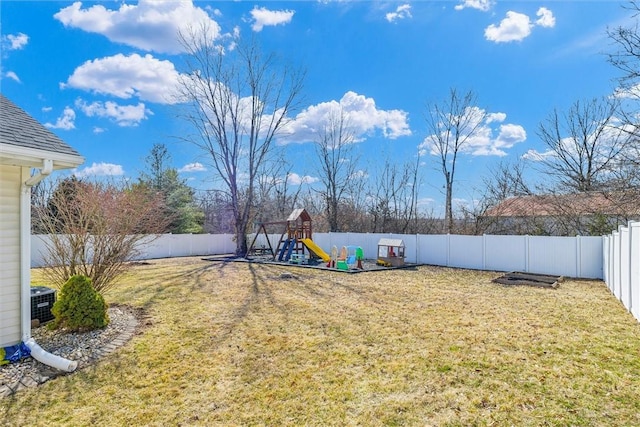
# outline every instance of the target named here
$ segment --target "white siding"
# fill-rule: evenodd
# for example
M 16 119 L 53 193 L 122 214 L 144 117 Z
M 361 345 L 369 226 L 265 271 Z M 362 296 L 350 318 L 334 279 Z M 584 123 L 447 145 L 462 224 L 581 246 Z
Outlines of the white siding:
M 22 174 L 22 167 L 0 165 L 0 172 L 0 347 L 11 345 L 20 341 L 21 335 L 20 297 L 21 293 L 20 274 L 20 185 Z

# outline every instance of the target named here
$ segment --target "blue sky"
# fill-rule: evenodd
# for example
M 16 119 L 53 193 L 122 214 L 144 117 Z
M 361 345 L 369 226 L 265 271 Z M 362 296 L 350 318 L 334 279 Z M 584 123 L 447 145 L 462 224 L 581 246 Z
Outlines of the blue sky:
M 517 1 L 467 0 L 433 1 L 299 1 L 295 2 L 203 1 L 31 2 L 5 0 L 0 3 L 2 44 L 0 80 L 1 92 L 79 151 L 87 162 L 75 171 L 79 176 L 136 178 L 144 166 L 144 159 L 155 142 L 168 145 L 174 166 L 195 188 L 208 188 L 212 172 L 195 147 L 176 141 L 186 125 L 176 118 L 178 107 L 168 96 L 181 70 L 182 52 L 175 34 L 186 25 L 205 21 L 217 28 L 220 43 L 230 45 L 238 37 L 257 36 L 265 50 L 277 52 L 283 59 L 307 70 L 301 108 L 291 114 L 292 129 L 307 129 L 322 120 L 335 105 L 342 104 L 356 130 L 362 170 L 371 174 L 385 157 L 400 162 L 413 159 L 422 150 L 422 185 L 420 195 L 424 209 L 441 212 L 443 176 L 424 142 L 428 135 L 425 117 L 426 104 L 443 100 L 451 88 L 475 91 L 479 108 L 490 114 L 482 137 L 459 158 L 453 197 L 469 201 L 480 195 L 482 179 L 492 165 L 545 150 L 535 133 L 539 124 L 556 108 L 562 112 L 576 101 L 613 94 L 618 71 L 607 63 L 605 53 L 613 49 L 605 29 L 629 24 L 630 12 L 622 7 L 626 2 L 537 0 Z M 300 133 L 279 142 L 295 162 L 291 184 L 313 183 L 318 175 L 311 160 L 313 135 Z

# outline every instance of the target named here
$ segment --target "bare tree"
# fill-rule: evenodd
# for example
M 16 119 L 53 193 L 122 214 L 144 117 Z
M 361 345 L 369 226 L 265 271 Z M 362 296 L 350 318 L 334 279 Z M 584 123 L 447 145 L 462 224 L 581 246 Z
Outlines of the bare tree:
M 477 96 L 471 91 L 461 95 L 456 89 L 451 89 L 448 98 L 441 103 L 435 103 L 428 105 L 427 112 L 425 116 L 429 134 L 425 141 L 426 145 L 433 155 L 438 157 L 439 167 L 442 172 L 445 182 L 445 224 L 446 232 L 451 233 L 454 227 L 452 201 L 458 155 L 469 145 L 486 119 L 487 115 L 485 111 L 476 107 L 477 103 Z
M 537 187 L 534 191 L 524 180 L 524 163 L 521 161 L 514 164 L 500 163 L 485 180 L 485 193 L 473 211 L 465 212 L 466 225 L 471 232 L 474 224 L 477 233 L 547 235 L 599 235 L 607 233 L 638 215 L 639 191 L 633 189 L 634 178 L 632 173 L 624 174 L 623 170 L 612 171 L 606 175 L 607 180 L 601 184 L 602 190 L 578 192 L 560 186 L 548 185 Z M 481 219 L 474 223 L 473 217 Z
M 488 175 L 483 178 L 481 188 L 476 189 L 482 195 L 470 206 L 461 207 L 463 228 L 466 234 L 526 234 L 527 230 L 532 229 L 528 223 L 521 218 L 517 224 L 510 220 L 504 220 L 509 214 L 504 203 L 508 198 L 530 196 L 535 194 L 524 178 L 526 165 L 522 158 L 514 162 L 502 161 L 490 168 Z
M 640 2 L 637 0 L 630 0 L 626 6 L 632 13 L 632 18 L 635 18 L 635 22 L 628 26 L 619 26 L 608 30 L 608 35 L 612 40 L 618 49 L 608 55 L 609 62 L 624 73 L 620 78 L 620 82 L 623 89 L 629 90 L 629 94 L 633 95 L 640 96 L 640 25 L 637 20 L 640 15 Z
M 358 170 L 358 158 L 355 153 L 355 136 L 344 110 L 340 106 L 339 111 L 335 110 L 330 113 L 315 142 L 316 150 L 318 156 L 320 181 L 324 185 L 321 191 L 325 204 L 325 212 L 330 232 L 340 231 L 340 220 L 339 215 L 340 205 L 349 193 L 352 180 L 357 178 L 356 174 Z
M 128 262 L 138 256 L 140 243 L 151 241 L 165 230 L 172 219 L 164 215 L 162 196 L 141 186 L 119 186 L 109 183 L 85 182 L 72 177 L 58 183 L 49 195 L 47 203 L 35 205 L 37 228 L 48 235 L 45 240 L 46 262 L 47 268 L 44 273 L 53 285 L 60 287 L 72 276 L 79 274 L 89 277 L 96 291 L 103 293 L 111 289 L 116 278 L 123 274 L 129 266 Z
M 369 213 L 372 217 L 371 232 L 385 232 L 406 233 L 416 229 L 417 213 L 417 200 L 419 181 L 419 168 L 420 156 L 416 162 L 407 162 L 401 166 L 386 159 L 378 178 L 374 184 L 369 197 Z
M 564 192 L 581 192 L 601 190 L 609 177 L 611 171 L 617 167 L 632 140 L 629 133 L 616 117 L 619 103 L 614 99 L 593 100 L 585 102 L 576 101 L 566 113 L 560 113 L 556 110 L 539 126 L 538 135 L 547 148 L 547 152 L 542 154 L 540 159 L 543 171 L 553 177 Z
M 276 163 L 275 167 L 270 174 L 261 176 L 258 181 L 255 218 L 259 221 L 269 222 L 270 221 L 277 221 L 286 219 L 291 212 L 298 207 L 301 192 L 306 185 L 303 177 L 299 183 L 292 182 L 293 176 L 293 165 L 284 158 Z
M 640 102 L 640 23 L 638 19 L 640 15 L 640 2 L 636 0 L 631 0 L 625 7 L 631 11 L 634 22 L 628 26 L 621 26 L 608 30 L 608 34 L 618 49 L 608 55 L 609 62 L 623 72 L 619 79 L 620 87 L 617 93 L 618 97 L 627 101 L 625 107 L 621 112 L 621 117 L 626 125 L 626 129 L 631 135 L 631 143 L 624 154 L 625 158 L 625 164 L 637 171 L 640 167 L 640 112 L 638 108 L 638 102 Z
M 486 189 L 490 204 L 494 205 L 510 197 L 532 195 L 534 192 L 526 181 L 525 176 L 526 163 L 521 159 L 514 162 L 500 162 L 490 169 L 490 175 L 482 180 Z
M 282 131 L 302 89 L 303 74 L 278 65 L 274 54 L 263 55 L 256 41 L 245 44 L 240 42 L 232 51 L 225 51 L 219 46 L 214 45 L 210 28 L 205 26 L 180 36 L 187 53 L 185 63 L 187 73 L 182 76 L 180 88 L 182 98 L 192 106 L 184 117 L 195 129 L 195 134 L 185 138 L 206 154 L 230 201 L 235 225 L 236 245 L 236 256 L 245 256 L 248 248 L 246 240 L 258 179 L 266 173 L 275 145 L 274 140 Z
M 220 233 L 225 234 L 232 234 L 234 230 L 233 210 L 231 206 L 231 202 L 226 192 L 211 190 L 203 190 L 197 193 L 197 202 L 204 215 L 204 223 L 203 227 L 205 233 L 216 234 Z

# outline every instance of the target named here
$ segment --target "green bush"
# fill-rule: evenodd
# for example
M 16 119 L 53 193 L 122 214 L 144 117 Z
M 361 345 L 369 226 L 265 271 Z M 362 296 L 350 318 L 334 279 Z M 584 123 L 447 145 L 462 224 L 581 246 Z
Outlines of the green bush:
M 82 275 L 74 275 L 63 285 L 58 299 L 54 304 L 52 308 L 52 312 L 55 317 L 52 327 L 62 327 L 74 331 L 86 331 L 105 327 L 109 322 L 107 311 L 107 305 L 104 299 L 93 287 L 90 278 Z

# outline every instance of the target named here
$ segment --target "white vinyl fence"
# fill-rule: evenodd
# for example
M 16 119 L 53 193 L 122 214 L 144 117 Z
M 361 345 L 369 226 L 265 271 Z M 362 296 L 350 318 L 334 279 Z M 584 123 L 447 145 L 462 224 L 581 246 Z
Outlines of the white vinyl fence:
M 380 238 L 402 239 L 405 244 L 406 261 L 410 263 L 426 264 L 484 270 L 511 271 L 561 275 L 569 277 L 602 279 L 603 275 L 602 237 L 497 236 L 493 235 L 476 236 L 456 235 L 412 235 L 361 233 L 313 233 L 313 241 L 329 254 L 333 245 L 339 248 L 350 245 L 363 247 L 365 258 L 374 259 L 377 254 L 377 245 Z M 271 246 L 276 249 L 280 235 L 268 235 Z M 260 234 L 256 242 L 256 247 L 267 247 L 265 236 Z
M 621 226 L 616 232 L 604 237 L 603 246 L 604 281 L 612 292 L 632 314 L 640 322 L 640 222 L 631 222 L 626 226 Z
M 365 258 L 376 259 L 377 245 L 381 237 L 401 239 L 405 242 L 405 254 L 407 262 L 413 263 L 496 271 L 517 271 L 582 278 L 603 278 L 603 266 L 602 237 L 579 237 L 505 236 L 423 235 L 377 234 L 367 233 L 314 233 L 313 240 L 329 254 L 333 245 L 339 248 L 350 245 L 363 247 Z M 142 247 L 139 259 L 147 259 L 189 256 L 201 256 L 233 253 L 235 249 L 234 235 L 177 235 L 163 235 Z M 32 267 L 43 266 L 46 254 L 44 243 L 48 236 L 32 235 Z M 269 239 L 275 251 L 280 235 L 270 235 Z M 256 240 L 256 247 L 267 246 L 263 235 Z
M 148 242 L 142 242 L 140 249 L 140 254 L 136 259 L 142 260 L 148 259 L 178 257 L 189 256 L 202 256 L 220 254 L 227 254 L 234 253 L 236 247 L 233 235 L 229 234 L 209 235 L 211 234 L 166 234 Z M 31 263 L 32 267 L 40 267 L 45 265 L 47 235 L 33 235 L 31 239 Z

